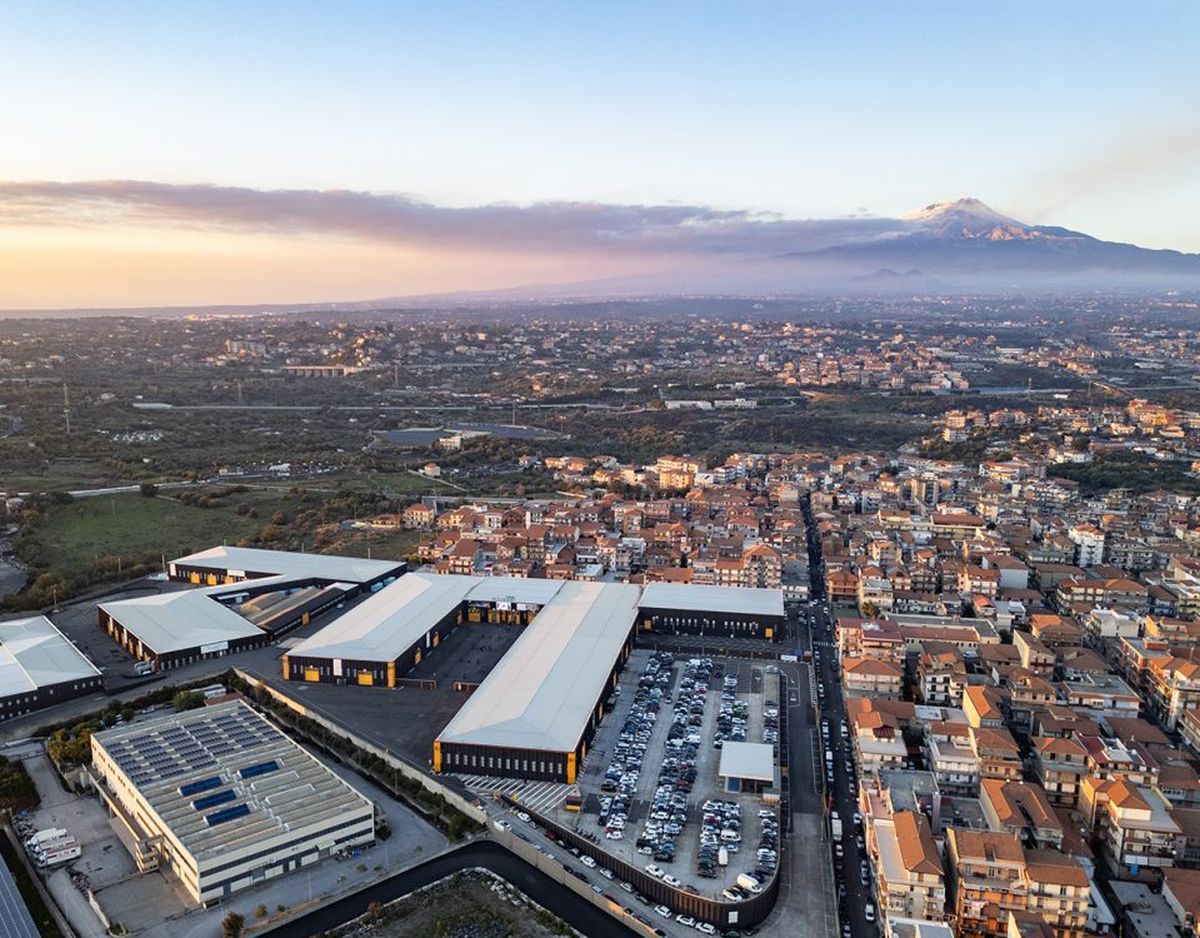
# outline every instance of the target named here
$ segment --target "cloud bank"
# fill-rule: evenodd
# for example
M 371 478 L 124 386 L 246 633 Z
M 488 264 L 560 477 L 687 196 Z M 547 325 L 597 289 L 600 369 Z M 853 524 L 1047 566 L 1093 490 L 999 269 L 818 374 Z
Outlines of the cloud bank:
M 527 252 L 707 254 L 761 256 L 817 249 L 901 232 L 905 223 L 892 219 L 795 220 L 768 213 L 722 210 L 696 205 L 658 205 L 545 202 L 522 206 L 500 203 L 463 208 L 442 207 L 406 195 L 340 190 L 268 190 L 210 185 L 183 185 L 131 180 L 0 182 L 0 226 L 42 225 L 87 228 L 130 225 L 342 238 L 418 247 L 458 248 Z

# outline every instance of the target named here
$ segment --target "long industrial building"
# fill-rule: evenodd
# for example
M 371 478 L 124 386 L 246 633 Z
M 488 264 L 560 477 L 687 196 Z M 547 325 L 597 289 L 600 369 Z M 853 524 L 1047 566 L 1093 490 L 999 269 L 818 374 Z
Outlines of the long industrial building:
M 497 621 L 528 622 L 559 592 L 565 582 L 538 579 L 492 578 L 447 574 L 411 573 L 400 578 L 289 651 L 283 658 L 284 679 L 392 687 L 463 621 Z
M 159 594 L 98 604 L 97 611 L 99 625 L 119 644 L 139 660 L 153 662 L 157 669 L 168 669 L 192 663 L 196 661 L 260 647 L 270 641 L 272 634 L 256 626 L 220 600 L 222 590 L 228 591 L 228 586 Z
M 642 630 L 658 633 L 700 636 L 714 636 L 776 640 L 782 636 L 786 620 L 781 590 L 666 583 L 652 583 L 645 587 L 640 604 L 639 619 Z
M 573 784 L 595 730 L 603 716 L 603 701 L 608 697 L 631 650 L 640 589 L 631 585 L 566 582 L 533 620 L 434 742 L 434 770 L 562 781 Z
M 395 687 L 462 622 L 500 621 L 524 625 L 522 633 L 435 741 L 432 760 L 434 770 L 573 782 L 638 628 L 687 634 L 776 638 L 781 632 L 784 619 L 782 591 L 719 587 L 627 584 L 415 573 L 401 577 L 293 648 L 281 660 L 285 680 Z
M 99 670 L 44 615 L 0 622 L 0 721 L 24 714 L 102 689 L 104 681 Z
M 259 578 L 281 576 L 293 581 L 311 580 L 315 582 L 352 584 L 362 589 L 371 589 L 390 582 L 405 571 L 406 566 L 403 562 L 254 548 L 232 547 L 221 545 L 171 561 L 168 566 L 168 576 L 173 580 L 211 586 L 242 582 Z
M 369 843 L 374 839 L 374 808 L 371 802 L 241 701 L 231 701 L 92 735 L 93 783 L 115 819 L 114 825 L 142 873 L 162 868 L 178 880 L 196 903 L 209 905 L 250 886 L 308 866 L 335 853 Z
M 404 563 L 273 550 L 220 546 L 170 562 L 169 579 L 203 586 L 195 590 L 177 591 L 98 604 L 98 625 L 136 658 L 153 662 L 159 670 L 180 666 L 202 659 L 248 650 L 271 642 L 293 628 L 308 625 L 314 616 L 360 593 L 381 591 L 404 574 Z

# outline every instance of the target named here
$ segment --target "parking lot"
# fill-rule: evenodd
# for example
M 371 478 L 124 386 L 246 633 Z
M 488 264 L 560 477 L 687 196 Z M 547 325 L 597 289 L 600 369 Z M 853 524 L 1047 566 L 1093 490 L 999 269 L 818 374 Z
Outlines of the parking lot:
M 731 899 L 741 898 L 754 881 L 763 882 L 774 870 L 779 833 L 775 812 L 757 795 L 725 792 L 718 775 L 721 750 L 716 743 L 728 739 L 760 743 L 778 714 L 778 680 L 767 664 L 735 659 L 692 659 L 638 649 L 624 668 L 612 711 L 600 726 L 578 782 L 585 801 L 581 812 L 558 811 L 558 820 L 594 837 L 609 851 L 674 885 L 683 885 L 698 893 Z M 776 717 L 765 717 L 766 710 L 775 710 Z

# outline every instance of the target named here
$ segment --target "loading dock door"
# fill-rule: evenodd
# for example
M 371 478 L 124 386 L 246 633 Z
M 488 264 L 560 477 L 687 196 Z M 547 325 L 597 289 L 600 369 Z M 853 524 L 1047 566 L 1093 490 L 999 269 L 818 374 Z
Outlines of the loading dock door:
M 361 686 L 373 686 L 374 682 L 373 674 L 370 672 L 359 672 L 357 676 L 357 683 Z
M 306 681 L 313 682 L 320 682 L 320 673 L 318 669 L 309 667 L 305 669 L 304 677 Z

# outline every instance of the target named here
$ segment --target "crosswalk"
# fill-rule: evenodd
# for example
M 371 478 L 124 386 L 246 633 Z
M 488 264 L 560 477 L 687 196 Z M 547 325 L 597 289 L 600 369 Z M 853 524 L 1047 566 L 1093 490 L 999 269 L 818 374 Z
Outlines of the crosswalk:
M 538 812 L 548 812 L 557 809 L 565 799 L 571 787 L 562 783 L 543 781 L 527 782 L 511 779 L 472 775 L 460 775 L 459 777 L 469 789 L 482 796 L 492 796 L 503 794 Z

